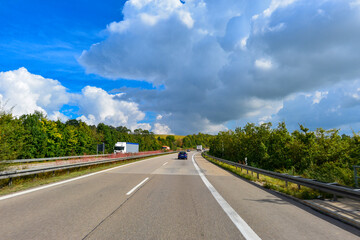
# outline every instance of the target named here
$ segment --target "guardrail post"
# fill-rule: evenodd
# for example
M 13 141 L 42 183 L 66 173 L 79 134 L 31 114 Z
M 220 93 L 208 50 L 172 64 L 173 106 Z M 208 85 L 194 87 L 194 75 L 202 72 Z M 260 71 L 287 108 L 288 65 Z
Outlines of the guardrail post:
M 334 203 L 336 200 L 337 202 L 337 197 L 334 193 L 333 198 Z
M 247 172 L 248 175 L 248 169 L 246 170 Z
M 298 190 L 302 189 L 301 188 L 301 185 L 299 183 L 298 185 Z
M 257 179 L 259 179 L 259 173 L 257 173 Z
M 285 185 L 287 189 L 288 186 L 288 181 L 285 181 Z
M 8 186 L 11 186 L 12 184 L 12 178 L 9 178 Z

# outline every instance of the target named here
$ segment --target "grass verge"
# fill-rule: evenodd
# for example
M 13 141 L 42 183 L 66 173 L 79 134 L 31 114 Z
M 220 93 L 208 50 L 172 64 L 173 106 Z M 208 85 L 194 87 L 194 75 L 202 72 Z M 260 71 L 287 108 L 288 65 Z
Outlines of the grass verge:
M 151 158 L 153 157 L 146 157 L 144 158 L 139 158 L 139 159 L 103 164 L 72 169 L 52 172 L 44 173 L 22 177 L 12 179 L 12 183 L 13 184 L 9 185 L 9 179 L 0 180 L 0 196 L 6 195 L 12 193 L 25 190 L 36 187 L 48 184 L 65 180 L 96 172 L 107 169 L 127 164 L 133 162 L 135 162 Z
M 257 174 L 238 167 L 237 168 L 233 166 L 219 161 L 208 157 L 204 157 L 209 161 L 217 165 L 222 168 L 231 172 L 241 177 L 246 179 L 257 183 L 268 189 L 270 189 L 301 199 L 329 198 L 331 195 L 303 186 L 299 189 L 299 185 L 289 182 L 287 183 L 287 187 L 285 181 L 259 174 L 259 178 L 257 178 Z

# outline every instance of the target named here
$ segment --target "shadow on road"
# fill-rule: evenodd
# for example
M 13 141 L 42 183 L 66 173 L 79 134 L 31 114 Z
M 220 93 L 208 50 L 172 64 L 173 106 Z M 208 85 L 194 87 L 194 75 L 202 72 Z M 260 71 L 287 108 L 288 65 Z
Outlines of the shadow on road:
M 243 200 L 258 202 L 270 203 L 275 204 L 283 205 L 287 205 L 291 204 L 287 201 L 280 199 L 272 198 L 274 199 L 245 199 Z

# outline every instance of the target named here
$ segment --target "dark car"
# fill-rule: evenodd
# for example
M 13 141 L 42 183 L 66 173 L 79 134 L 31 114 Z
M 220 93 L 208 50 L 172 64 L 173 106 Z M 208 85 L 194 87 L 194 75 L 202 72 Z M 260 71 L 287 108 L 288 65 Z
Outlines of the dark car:
M 188 149 L 187 148 L 187 152 L 190 152 L 192 150 Z
M 182 151 L 178 153 L 178 159 L 187 159 L 187 153 L 184 151 Z

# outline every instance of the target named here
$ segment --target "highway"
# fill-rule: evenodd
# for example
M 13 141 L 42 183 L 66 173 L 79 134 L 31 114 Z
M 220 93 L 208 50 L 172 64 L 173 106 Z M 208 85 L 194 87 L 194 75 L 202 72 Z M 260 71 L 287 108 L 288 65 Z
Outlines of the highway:
M 178 160 L 174 154 L 157 157 L 126 165 L 78 179 L 22 194 L 5 197 L 0 197 L 0 239 L 278 239 L 343 239 L 360 239 L 360 231 L 350 226 L 319 213 L 288 198 L 284 197 L 239 178 L 203 159 L 198 152 L 190 152 L 188 160 Z

